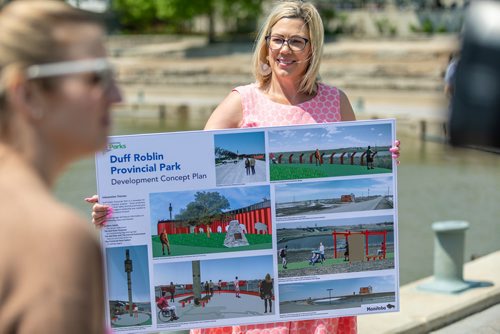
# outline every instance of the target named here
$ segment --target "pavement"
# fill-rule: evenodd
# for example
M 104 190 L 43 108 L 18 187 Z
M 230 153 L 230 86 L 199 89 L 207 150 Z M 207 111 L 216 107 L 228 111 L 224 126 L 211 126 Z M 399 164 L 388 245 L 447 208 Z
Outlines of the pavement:
M 399 333 L 403 334 L 434 333 L 444 334 L 467 333 L 500 333 L 500 250 L 491 254 L 479 258 L 464 265 L 463 277 L 466 281 L 477 282 L 480 286 L 455 294 L 435 293 L 419 290 L 420 285 L 433 281 L 432 276 L 411 283 L 401 287 L 400 292 L 400 312 L 392 313 L 358 316 L 358 334 L 379 333 Z
M 487 334 L 500 333 L 500 303 L 483 311 L 477 313 L 457 322 L 435 331 L 429 332 L 433 334 L 467 334 L 471 333 L 480 334 Z

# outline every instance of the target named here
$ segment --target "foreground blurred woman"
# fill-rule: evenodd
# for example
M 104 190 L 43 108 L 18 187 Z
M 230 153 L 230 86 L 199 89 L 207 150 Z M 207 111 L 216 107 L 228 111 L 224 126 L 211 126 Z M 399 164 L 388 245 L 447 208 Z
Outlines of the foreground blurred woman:
M 79 158 L 105 148 L 110 124 L 109 107 L 121 98 L 112 78 L 103 45 L 103 30 L 95 19 L 61 1 L 15 1 L 0 10 L 0 210 L 2 214 L 0 220 L 0 333 L 102 333 L 104 329 L 104 307 L 102 261 L 99 244 L 94 234 L 88 227 L 88 223 L 53 197 L 51 190 L 58 176 L 68 164 Z

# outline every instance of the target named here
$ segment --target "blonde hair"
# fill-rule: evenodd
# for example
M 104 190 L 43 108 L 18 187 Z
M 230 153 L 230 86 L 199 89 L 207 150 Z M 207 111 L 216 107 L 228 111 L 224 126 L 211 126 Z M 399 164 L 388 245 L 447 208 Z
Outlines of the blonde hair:
M 21 71 L 31 65 L 62 61 L 67 57 L 66 50 L 66 45 L 71 39 L 65 40 L 58 35 L 61 25 L 88 24 L 101 25 L 101 21 L 95 16 L 81 10 L 72 7 L 62 1 L 50 0 L 41 1 L 31 0 L 15 1 L 4 6 L 0 11 L 0 135 L 5 130 L 8 113 L 6 113 L 5 88 L 11 73 Z
M 309 94 L 314 94 L 317 88 L 316 83 L 318 79 L 319 68 L 322 55 L 324 39 L 324 27 L 320 16 L 317 10 L 312 4 L 299 1 L 284 1 L 277 4 L 267 18 L 257 37 L 252 62 L 253 68 L 253 72 L 259 87 L 267 87 L 271 79 L 271 74 L 263 74 L 261 68 L 262 64 L 267 64 L 268 48 L 265 37 L 270 34 L 273 26 L 280 20 L 284 18 L 297 18 L 303 20 L 309 31 L 309 42 L 311 46 L 311 53 L 308 66 L 299 86 L 299 92 Z

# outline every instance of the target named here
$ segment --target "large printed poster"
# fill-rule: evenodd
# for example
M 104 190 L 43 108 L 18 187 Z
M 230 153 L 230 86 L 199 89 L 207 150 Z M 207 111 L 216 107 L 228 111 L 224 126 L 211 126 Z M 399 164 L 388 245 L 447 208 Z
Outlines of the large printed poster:
M 111 137 L 108 149 L 96 156 L 98 190 L 101 202 L 112 206 L 114 212 L 101 234 L 106 263 L 107 323 L 117 332 L 132 333 L 229 325 L 322 318 L 399 311 L 398 245 L 396 171 L 389 149 L 395 138 L 395 120 L 376 120 L 264 128 L 184 132 Z

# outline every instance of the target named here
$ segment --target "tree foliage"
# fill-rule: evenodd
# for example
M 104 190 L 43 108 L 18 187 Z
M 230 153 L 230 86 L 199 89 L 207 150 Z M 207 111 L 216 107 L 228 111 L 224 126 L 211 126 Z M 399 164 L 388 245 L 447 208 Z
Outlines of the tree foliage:
M 208 18 L 207 32 L 212 39 L 214 36 L 215 30 L 214 26 L 216 17 L 223 19 L 225 24 L 229 21 L 234 21 L 236 25 L 236 30 L 241 29 L 248 30 L 248 25 L 255 22 L 261 11 L 261 5 L 264 0 L 151 0 L 113 0 L 113 8 L 116 13 L 121 24 L 126 30 L 140 32 L 145 32 L 153 30 L 156 24 L 160 24 L 164 26 L 166 30 L 179 33 L 185 32 L 189 32 L 195 18 L 203 16 Z M 253 25 L 250 30 L 256 30 Z
M 122 27 L 126 30 L 131 31 L 148 31 L 154 23 L 156 19 L 156 14 L 157 10 L 156 5 L 156 1 L 128 0 L 113 0 L 112 7 L 116 14 Z
M 179 214 L 174 217 L 178 220 L 185 220 L 191 222 L 196 222 L 204 224 L 209 224 L 211 220 L 219 218 L 223 214 L 223 210 L 230 208 L 230 204 L 226 197 L 217 192 L 210 192 L 200 191 L 195 194 L 195 200 L 189 203 L 186 208 L 181 210 Z

